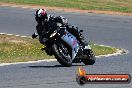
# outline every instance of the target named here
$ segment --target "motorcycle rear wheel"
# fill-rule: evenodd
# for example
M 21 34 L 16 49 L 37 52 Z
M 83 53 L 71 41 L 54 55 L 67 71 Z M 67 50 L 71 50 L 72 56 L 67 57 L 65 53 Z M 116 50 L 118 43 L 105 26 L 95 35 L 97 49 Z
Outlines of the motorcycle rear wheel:
M 92 50 L 90 49 L 86 49 L 88 50 L 84 50 L 84 54 L 86 55 L 86 58 L 83 58 L 82 61 L 85 65 L 93 65 L 94 64 L 96 59 L 94 54 Z

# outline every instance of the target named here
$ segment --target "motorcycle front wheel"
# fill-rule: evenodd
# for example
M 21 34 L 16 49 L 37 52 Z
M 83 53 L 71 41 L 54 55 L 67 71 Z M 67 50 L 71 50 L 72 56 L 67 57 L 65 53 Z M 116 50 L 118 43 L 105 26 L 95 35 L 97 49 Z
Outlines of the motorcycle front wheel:
M 72 66 L 72 61 L 71 57 L 69 53 L 68 46 L 67 48 L 63 42 L 62 42 L 58 44 L 53 44 L 52 47 L 54 51 L 54 55 L 57 60 L 62 66 L 66 66 L 67 67 Z

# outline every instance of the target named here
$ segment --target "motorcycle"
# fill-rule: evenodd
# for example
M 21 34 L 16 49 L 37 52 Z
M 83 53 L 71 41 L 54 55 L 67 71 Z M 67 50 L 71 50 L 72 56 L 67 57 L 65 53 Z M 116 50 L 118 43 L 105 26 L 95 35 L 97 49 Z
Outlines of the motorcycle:
M 67 31 L 66 27 L 60 26 L 60 24 L 56 24 L 59 25 L 57 29 L 52 30 L 48 30 L 46 33 L 47 37 L 47 39 L 44 45 L 47 46 L 44 49 L 47 54 L 51 56 L 54 55 L 57 60 L 61 65 L 69 67 L 70 66 L 72 66 L 72 63 L 79 63 L 83 62 L 86 65 L 93 65 L 95 62 L 95 57 L 93 52 L 90 46 L 89 45 L 83 46 L 79 45 L 79 42 L 76 37 L 69 32 Z

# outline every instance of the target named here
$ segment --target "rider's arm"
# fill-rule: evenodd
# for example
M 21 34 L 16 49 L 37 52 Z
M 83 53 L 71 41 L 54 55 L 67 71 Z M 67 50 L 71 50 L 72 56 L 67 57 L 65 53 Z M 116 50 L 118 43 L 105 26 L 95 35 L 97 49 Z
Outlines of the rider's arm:
M 83 32 L 83 30 L 79 30 L 77 26 L 67 24 L 66 26 L 68 29 L 72 29 L 78 31 L 79 32 Z

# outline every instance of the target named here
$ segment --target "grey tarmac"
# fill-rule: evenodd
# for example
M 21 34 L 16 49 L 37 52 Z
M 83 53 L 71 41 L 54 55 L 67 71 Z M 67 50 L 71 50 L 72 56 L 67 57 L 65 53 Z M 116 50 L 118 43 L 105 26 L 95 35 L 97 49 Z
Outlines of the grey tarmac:
M 0 66 L 0 88 L 82 88 L 80 87 L 87 88 L 132 88 L 132 84 L 89 84 L 82 86 L 78 85 L 76 82 L 76 73 L 78 66 L 83 66 L 84 70 L 85 68 L 88 74 L 96 73 L 94 74 L 103 74 L 118 73 L 118 74 L 122 73 L 122 74 L 126 73 L 132 75 L 132 52 L 131 54 L 132 48 L 132 17 L 130 16 L 118 16 L 112 15 L 85 13 L 86 14 L 80 13 L 68 13 L 61 11 L 48 11 L 49 14 L 65 16 L 68 20 L 70 24 L 73 24 L 84 30 L 83 35 L 84 33 L 85 40 L 94 42 L 98 44 L 100 44 L 112 46 L 125 49 L 129 51 L 129 53 L 125 55 L 114 56 L 110 57 L 104 57 L 97 59 L 95 64 L 91 66 L 85 66 L 82 64 L 75 64 L 74 63 L 72 67 L 62 67 L 57 61 L 47 62 L 33 63 L 16 65 L 2 66 Z M 35 10 L 33 9 L 12 8 L 10 7 L 0 7 L 0 33 L 8 33 L 17 35 L 27 36 L 31 36 L 35 31 L 35 27 L 36 23 L 34 18 L 34 14 Z

